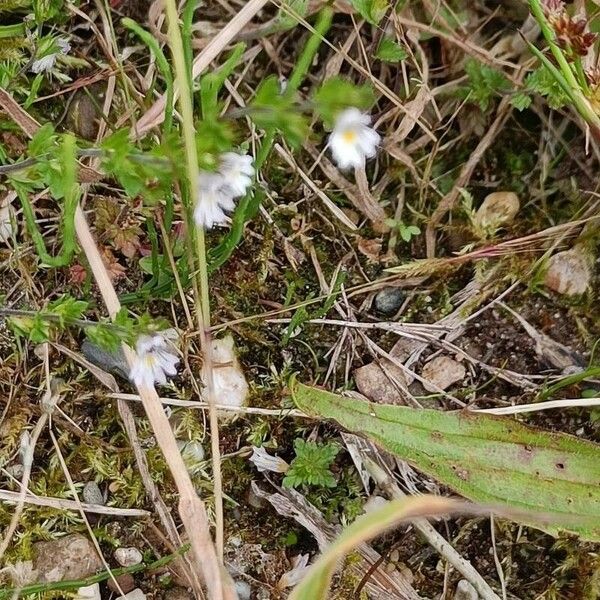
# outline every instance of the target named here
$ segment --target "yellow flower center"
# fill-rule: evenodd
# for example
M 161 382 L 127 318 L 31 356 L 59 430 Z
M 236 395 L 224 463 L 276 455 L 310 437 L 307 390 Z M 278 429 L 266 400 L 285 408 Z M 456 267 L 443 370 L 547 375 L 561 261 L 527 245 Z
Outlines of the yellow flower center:
M 356 131 L 351 129 L 346 129 L 342 134 L 342 138 L 346 144 L 352 144 L 356 142 L 358 136 L 357 135 Z
M 155 365 L 156 361 L 156 357 L 152 354 L 148 353 L 144 356 L 143 360 L 144 364 L 147 368 L 151 368 Z

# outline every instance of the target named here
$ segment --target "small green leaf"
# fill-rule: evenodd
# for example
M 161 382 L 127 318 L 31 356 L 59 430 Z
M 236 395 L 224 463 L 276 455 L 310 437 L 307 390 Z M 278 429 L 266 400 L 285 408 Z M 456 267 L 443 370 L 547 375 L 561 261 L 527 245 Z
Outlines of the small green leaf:
M 313 442 L 308 442 L 299 438 L 294 441 L 294 447 L 296 454 L 283 481 L 284 487 L 297 487 L 301 485 L 311 485 L 323 487 L 335 487 L 336 481 L 330 470 L 330 466 L 340 450 L 336 444 L 320 444 Z
M 350 0 L 353 7 L 365 20 L 374 25 L 378 25 L 388 10 L 389 4 L 386 0 Z
M 64 326 L 76 319 L 80 319 L 87 308 L 89 304 L 85 301 L 77 300 L 70 296 L 64 295 L 49 304 L 46 310 L 50 313 L 58 318 L 61 326 Z
M 370 85 L 366 84 L 362 85 L 357 85 L 341 77 L 336 76 L 325 81 L 315 93 L 313 97 L 313 102 L 315 106 L 315 110 L 323 120 L 327 127 L 331 127 L 337 114 L 342 110 L 348 107 L 355 107 L 364 110 L 370 108 L 373 104 L 375 99 L 373 91 Z
M 402 46 L 389 37 L 383 37 L 380 42 L 374 57 L 386 62 L 396 63 L 405 60 L 408 56 L 408 54 Z
M 578 534 L 585 540 L 600 541 L 600 445 L 565 434 L 546 431 L 525 425 L 515 420 L 468 411 L 417 410 L 402 406 L 373 404 L 295 383 L 291 386 L 294 400 L 298 407 L 308 414 L 335 420 L 344 428 L 369 438 L 383 448 L 471 500 L 527 511 L 527 517 L 522 517 L 523 522 L 556 536 L 565 531 Z
M 401 223 L 399 229 L 400 235 L 403 240 L 408 243 L 412 237 L 421 234 L 419 227 L 412 225 L 407 226 Z
M 308 128 L 308 122 L 300 110 L 295 98 L 295 94 L 281 93 L 280 85 L 276 76 L 272 75 L 263 80 L 258 89 L 255 97 L 251 105 L 251 115 L 253 120 L 258 126 L 267 131 L 279 131 L 292 146 L 297 147 L 305 139 Z
M 479 105 L 482 111 L 487 110 L 493 98 L 503 91 L 508 90 L 510 86 L 508 81 L 504 75 L 499 71 L 481 63 L 473 59 L 469 59 L 465 65 L 465 71 L 468 77 L 468 85 L 460 90 L 460 95 Z
M 510 102 L 513 107 L 520 111 L 521 111 L 527 108 L 531 105 L 532 100 L 531 96 L 524 92 L 517 92 L 512 98 Z

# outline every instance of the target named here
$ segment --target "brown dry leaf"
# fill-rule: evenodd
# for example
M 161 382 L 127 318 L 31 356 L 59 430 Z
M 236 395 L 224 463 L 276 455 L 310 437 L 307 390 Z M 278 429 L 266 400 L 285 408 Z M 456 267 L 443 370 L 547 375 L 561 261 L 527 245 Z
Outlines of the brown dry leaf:
M 380 261 L 380 257 L 382 246 L 382 241 L 379 239 L 368 239 L 361 236 L 357 236 L 358 248 L 359 252 L 365 256 L 370 262 L 377 263 Z
M 124 266 L 120 264 L 109 247 L 105 246 L 101 250 L 101 255 L 102 261 L 107 269 L 110 280 L 113 282 L 125 276 L 126 270 Z
M 81 285 L 85 282 L 87 275 L 86 268 L 79 264 L 73 264 L 69 269 L 69 282 L 74 285 Z
M 122 254 L 128 258 L 133 258 L 138 252 L 141 246 L 140 237 L 142 233 L 139 225 L 135 224 L 128 227 L 121 228 L 117 227 L 115 229 L 114 235 L 112 239 L 115 249 L 119 250 Z

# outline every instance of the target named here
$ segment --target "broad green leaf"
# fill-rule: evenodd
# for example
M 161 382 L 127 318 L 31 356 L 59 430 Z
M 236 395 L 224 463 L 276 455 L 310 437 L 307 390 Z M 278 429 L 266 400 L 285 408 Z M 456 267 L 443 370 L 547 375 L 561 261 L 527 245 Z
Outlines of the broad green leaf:
M 403 406 L 379 405 L 338 395 L 295 383 L 292 388 L 293 397 L 298 407 L 308 414 L 336 420 L 342 427 L 370 438 L 380 446 L 471 500 L 531 512 L 522 522 L 556 535 L 563 531 L 575 533 L 588 540 L 600 541 L 600 446 L 565 434 L 549 432 L 522 424 L 515 420 L 467 411 L 451 412 L 432 410 L 417 410 Z

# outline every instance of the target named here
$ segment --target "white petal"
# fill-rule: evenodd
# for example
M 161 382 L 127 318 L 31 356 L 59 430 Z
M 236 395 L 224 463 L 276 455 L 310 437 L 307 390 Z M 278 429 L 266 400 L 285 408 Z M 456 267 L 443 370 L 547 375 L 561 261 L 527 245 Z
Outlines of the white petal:
M 48 72 L 53 68 L 56 61 L 56 54 L 49 54 L 38 59 L 34 60 L 30 68 L 31 72 L 38 74 L 42 72 Z
M 130 379 L 137 387 L 153 387 L 154 379 L 152 369 L 147 366 L 139 357 L 136 357 L 134 364 L 131 369 L 130 375 Z
M 370 115 L 361 113 L 360 110 L 354 107 L 351 107 L 346 109 L 337 115 L 334 127 L 334 130 L 352 128 L 362 125 L 370 125 Z

